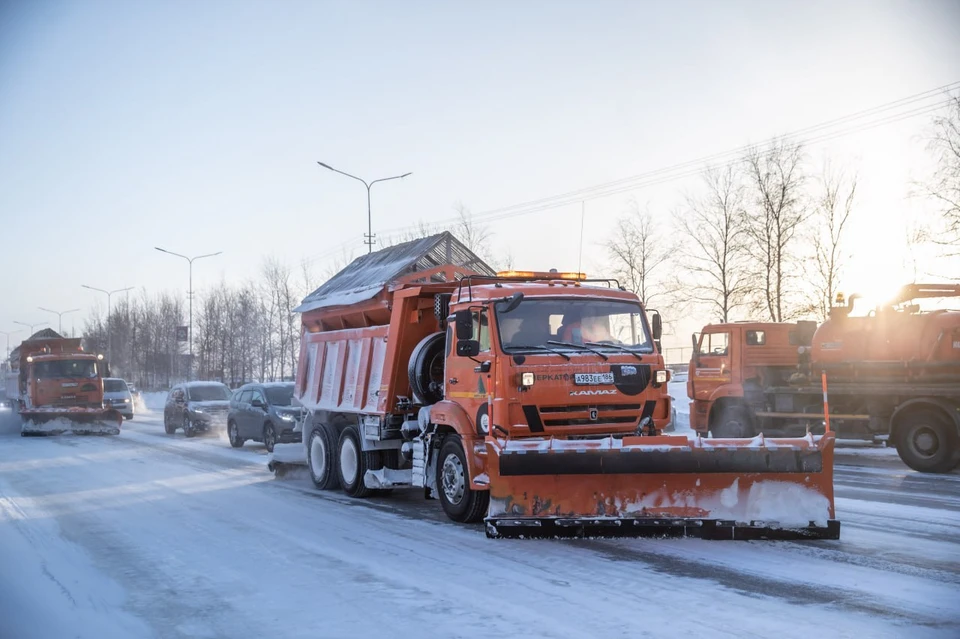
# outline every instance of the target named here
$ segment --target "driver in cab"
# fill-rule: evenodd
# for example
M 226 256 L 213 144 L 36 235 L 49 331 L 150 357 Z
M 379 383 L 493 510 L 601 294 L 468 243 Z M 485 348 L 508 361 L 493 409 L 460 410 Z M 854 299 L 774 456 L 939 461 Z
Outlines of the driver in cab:
M 607 341 L 614 341 L 608 326 L 608 316 L 599 317 L 584 315 L 580 309 L 573 309 L 565 314 L 558 335 L 560 341 L 577 344 L 596 343 Z

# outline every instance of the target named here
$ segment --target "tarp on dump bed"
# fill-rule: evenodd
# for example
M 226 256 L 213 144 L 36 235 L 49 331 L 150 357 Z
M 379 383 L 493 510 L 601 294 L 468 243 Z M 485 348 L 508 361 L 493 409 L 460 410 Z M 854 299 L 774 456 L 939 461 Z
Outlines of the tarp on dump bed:
M 373 298 L 387 285 L 406 275 L 431 269 L 446 264 L 454 264 L 475 273 L 494 275 L 494 270 L 454 237 L 449 231 L 440 234 L 407 242 L 373 252 L 358 258 L 304 299 L 294 312 L 305 312 L 317 309 L 353 304 Z

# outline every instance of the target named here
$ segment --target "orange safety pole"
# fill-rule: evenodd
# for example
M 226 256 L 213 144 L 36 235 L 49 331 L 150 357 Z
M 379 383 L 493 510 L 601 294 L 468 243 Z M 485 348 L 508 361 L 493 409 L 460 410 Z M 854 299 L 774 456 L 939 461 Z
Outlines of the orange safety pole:
M 827 377 L 825 372 L 822 372 L 821 378 L 822 380 L 823 404 L 825 423 L 825 432 L 827 433 L 831 432 L 830 425 L 828 402 Z

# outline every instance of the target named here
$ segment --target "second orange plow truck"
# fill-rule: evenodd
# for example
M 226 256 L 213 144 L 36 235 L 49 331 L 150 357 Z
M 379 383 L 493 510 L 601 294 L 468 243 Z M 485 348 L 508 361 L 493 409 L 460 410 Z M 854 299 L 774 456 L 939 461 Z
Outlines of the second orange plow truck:
M 659 350 L 661 317 L 612 280 L 591 280 L 579 273 L 506 272 L 497 274 L 447 232 L 361 256 L 309 296 L 296 310 L 302 314 L 302 342 L 295 393 L 308 414 L 302 425 L 305 463 L 316 486 L 361 497 L 411 485 L 438 499 L 448 518 L 458 522 L 484 522 L 488 536 L 693 536 L 718 539 L 777 538 L 839 538 L 839 524 L 834 515 L 832 435 L 774 439 L 708 439 L 660 434 L 670 419 L 669 374 Z M 279 475 L 287 467 L 276 456 L 269 464 Z

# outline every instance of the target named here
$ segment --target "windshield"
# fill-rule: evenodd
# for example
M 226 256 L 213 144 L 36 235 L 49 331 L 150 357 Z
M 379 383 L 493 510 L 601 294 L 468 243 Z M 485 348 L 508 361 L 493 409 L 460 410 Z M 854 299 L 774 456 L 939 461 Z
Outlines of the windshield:
M 41 379 L 58 378 L 93 378 L 97 377 L 97 366 L 95 361 L 91 360 L 57 360 L 53 361 L 46 361 L 36 362 L 34 370 L 36 377 Z
M 268 402 L 270 405 L 283 406 L 289 406 L 292 402 L 294 388 L 294 384 L 288 384 L 290 385 L 266 387 L 265 389 Z
M 226 386 L 219 384 L 212 384 L 201 386 L 191 386 L 187 388 L 187 393 L 189 401 L 206 401 L 229 400 L 229 391 Z
M 624 301 L 560 298 L 525 298 L 518 307 L 509 313 L 496 312 L 502 345 L 505 350 L 521 350 L 526 347 L 568 350 L 557 342 L 580 345 L 589 344 L 601 349 L 618 350 L 624 347 L 641 352 L 652 352 L 652 345 L 648 335 L 641 308 L 638 304 Z
M 126 384 L 121 380 L 104 379 L 104 392 L 127 392 L 128 388 Z

